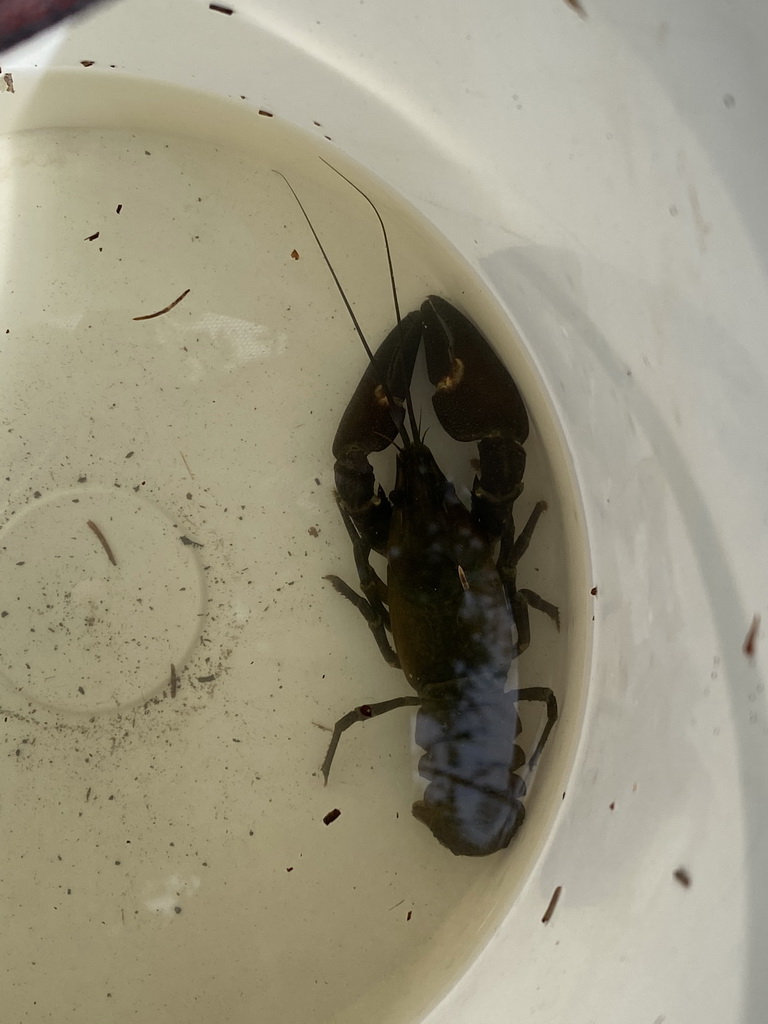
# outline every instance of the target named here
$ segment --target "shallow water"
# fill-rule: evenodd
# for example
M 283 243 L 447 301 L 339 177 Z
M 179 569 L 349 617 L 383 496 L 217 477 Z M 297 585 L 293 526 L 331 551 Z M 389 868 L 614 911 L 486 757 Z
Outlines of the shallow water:
M 434 1002 L 481 944 L 513 896 L 542 839 L 568 755 L 555 730 L 529 804 L 529 821 L 510 850 L 482 861 L 452 857 L 409 814 L 417 793 L 411 712 L 404 710 L 352 729 L 343 736 L 328 789 L 318 775 L 332 723 L 352 706 L 408 693 L 405 678 L 384 664 L 361 617 L 322 578 L 332 571 L 355 583 L 351 549 L 334 503 L 331 440 L 366 360 L 296 205 L 273 167 L 285 170 L 308 208 L 374 345 L 394 320 L 378 226 L 364 202 L 319 161 L 311 147 L 281 147 L 265 134 L 260 158 L 205 141 L 117 129 L 45 130 L 0 140 L 5 290 L 0 302 L 0 446 L 6 481 L 0 542 L 0 705 L 2 709 L 2 957 L 9 970 L 4 999 L 7 1019 L 93 1022 L 110 1017 L 195 1022 L 396 1020 L 403 991 L 414 1006 Z M 540 615 L 532 615 L 533 643 L 520 662 L 520 685 L 551 685 L 567 717 L 571 610 L 565 531 L 569 500 L 538 437 L 536 395 L 526 395 L 534 422 L 520 523 L 540 497 L 551 505 L 519 570 L 519 580 L 562 606 L 562 634 Z M 392 238 L 402 306 L 411 310 L 431 291 L 449 297 L 481 322 L 499 317 L 459 262 L 391 199 L 374 189 Z M 494 342 L 513 368 L 520 351 L 510 330 Z M 434 430 L 428 439 L 440 457 L 451 445 Z M 188 289 L 178 306 L 154 319 L 134 319 L 164 308 Z M 473 450 L 455 455 L 471 482 Z M 543 720 L 533 711 L 524 738 L 534 737 Z M 342 816 L 326 827 L 322 817 L 336 807 Z M 96 524 L 113 553 L 113 561 L 89 522 Z

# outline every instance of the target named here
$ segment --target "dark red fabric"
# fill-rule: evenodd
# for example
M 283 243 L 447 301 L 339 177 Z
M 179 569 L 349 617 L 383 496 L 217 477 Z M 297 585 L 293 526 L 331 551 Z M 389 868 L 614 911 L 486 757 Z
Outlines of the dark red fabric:
M 44 29 L 100 0 L 0 0 L 0 52 L 26 39 Z

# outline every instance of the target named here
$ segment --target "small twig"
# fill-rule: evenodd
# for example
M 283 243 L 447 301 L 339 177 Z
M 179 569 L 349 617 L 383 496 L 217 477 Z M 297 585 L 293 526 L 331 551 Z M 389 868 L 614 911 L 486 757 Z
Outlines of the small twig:
M 562 890 L 562 886 L 557 886 L 554 891 L 546 910 L 541 920 L 541 921 L 545 925 L 551 920 L 560 897 Z
M 191 479 L 194 480 L 195 478 L 194 474 L 191 470 L 188 463 L 184 453 L 180 451 L 180 454 L 183 461 Z
M 117 565 L 116 559 L 110 546 L 100 528 L 92 521 L 88 519 L 87 525 L 97 537 L 104 549 L 110 561 L 113 565 Z
M 175 698 L 177 693 L 178 683 L 178 677 L 176 672 L 175 665 L 171 662 L 170 685 L 170 692 L 171 698 Z
M 133 318 L 134 321 L 142 321 L 158 317 L 165 314 L 171 310 L 183 300 L 189 293 L 191 291 L 188 287 L 181 295 L 168 305 L 162 309 L 156 312 L 150 314 L 138 316 Z
M 760 615 L 755 614 L 745 639 L 743 646 L 743 652 L 750 660 L 754 659 L 756 651 L 757 641 L 760 629 Z

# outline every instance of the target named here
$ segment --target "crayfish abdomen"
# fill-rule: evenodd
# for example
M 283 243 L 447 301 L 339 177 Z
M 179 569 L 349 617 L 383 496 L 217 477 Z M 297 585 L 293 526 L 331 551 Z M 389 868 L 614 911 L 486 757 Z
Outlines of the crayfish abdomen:
M 526 764 L 525 753 L 515 741 L 522 728 L 514 701 L 504 691 L 504 679 L 472 676 L 431 687 L 424 693 L 416 722 L 416 743 L 427 752 L 419 760 L 418 773 L 428 781 L 422 799 L 413 805 L 413 815 L 428 827 L 439 841 L 457 855 L 480 856 L 490 854 L 507 846 L 524 820 L 525 812 L 522 800 L 526 792 L 525 782 L 516 772 Z

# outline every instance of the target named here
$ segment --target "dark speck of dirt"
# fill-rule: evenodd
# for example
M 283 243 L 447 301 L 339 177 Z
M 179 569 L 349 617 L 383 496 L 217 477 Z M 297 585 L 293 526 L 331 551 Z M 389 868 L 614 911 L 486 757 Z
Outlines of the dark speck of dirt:
M 293 871 L 294 869 L 292 866 L 291 867 L 287 867 L 286 870 L 289 873 Z
M 615 808 L 615 802 L 611 802 L 609 806 L 609 808 L 612 812 Z
M 409 910 L 407 914 L 406 920 L 407 922 L 411 920 L 412 916 L 412 911 Z
M 174 906 L 174 911 L 177 915 L 182 913 L 182 907 L 178 906 Z
M 577 13 L 580 17 L 585 18 L 587 17 L 586 12 L 579 0 L 564 0 L 567 6 Z
M 202 548 L 204 545 L 189 538 L 183 535 L 180 539 L 182 543 L 186 546 L 191 546 L 197 548 Z
M 99 238 L 100 233 L 101 232 L 97 231 L 96 232 L 86 237 L 84 240 L 91 241 L 95 240 Z
M 592 588 L 590 592 L 592 596 L 597 596 L 598 594 L 598 587 L 596 586 Z
M 760 624 L 760 616 L 755 614 L 743 644 L 743 652 L 749 660 L 753 660 L 755 656 Z
M 122 208 L 122 204 L 121 203 L 117 205 L 115 213 L 119 215 L 121 212 Z
M 691 877 L 689 872 L 685 868 L 681 867 L 674 871 L 673 877 L 679 884 L 685 888 L 689 888 L 691 885 Z
M 234 9 L 232 8 L 214 3 L 209 3 L 209 9 L 215 12 L 230 16 L 234 13 Z
M 274 116 L 272 113 L 264 109 L 261 109 L 257 112 L 262 116 L 268 117 L 270 118 Z
M 300 258 L 300 255 L 296 249 L 293 249 L 290 255 L 292 259 L 297 260 Z
M 333 809 L 326 814 L 323 818 L 324 825 L 329 825 L 339 818 L 342 812 L 338 809 Z
M 92 60 L 83 60 L 80 62 L 83 67 L 89 67 L 93 66 L 95 62 Z
M 318 537 L 320 532 L 318 528 L 313 526 L 308 529 L 308 534 L 313 537 Z

